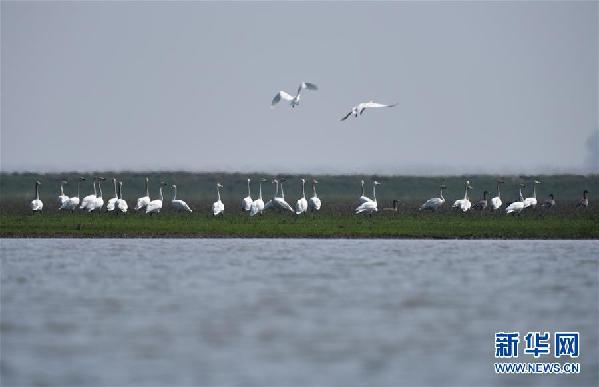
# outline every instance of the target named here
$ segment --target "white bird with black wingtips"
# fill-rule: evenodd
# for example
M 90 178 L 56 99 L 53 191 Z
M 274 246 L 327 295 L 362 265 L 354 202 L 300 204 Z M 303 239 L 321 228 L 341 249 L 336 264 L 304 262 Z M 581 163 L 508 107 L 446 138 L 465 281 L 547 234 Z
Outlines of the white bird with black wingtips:
M 299 86 L 297 92 L 295 96 L 293 96 L 284 91 L 279 91 L 274 97 L 270 106 L 273 107 L 277 104 L 282 100 L 288 101 L 292 108 L 300 104 L 300 97 L 302 89 L 313 90 L 318 90 L 317 85 L 307 82 L 302 82 Z
M 367 108 L 374 108 L 393 107 L 397 106 L 397 103 L 387 105 L 387 104 L 378 103 L 371 100 L 372 101 L 361 103 L 353 107 L 345 116 L 341 118 L 341 121 L 344 121 L 352 115 L 357 118 L 359 114 L 362 115 Z

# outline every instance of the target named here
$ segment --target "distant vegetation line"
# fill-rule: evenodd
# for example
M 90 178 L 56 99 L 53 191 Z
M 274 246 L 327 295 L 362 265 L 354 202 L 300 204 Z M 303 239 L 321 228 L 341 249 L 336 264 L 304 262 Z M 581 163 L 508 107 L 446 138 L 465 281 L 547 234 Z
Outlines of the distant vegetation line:
M 438 194 L 439 184 L 448 185 L 444 195 L 450 200 L 462 197 L 464 180 L 469 179 L 473 187 L 471 198 L 476 199 L 482 196 L 483 191 L 495 192 L 495 181 L 500 176 L 505 182 L 501 193 L 506 200 L 516 199 L 519 183 L 523 182 L 531 185 L 532 179 L 539 178 L 543 183 L 537 187 L 538 198 L 543 199 L 552 192 L 558 201 L 579 199 L 584 189 L 589 190 L 592 203 L 594 195 L 599 194 L 599 175 L 518 175 L 504 176 L 492 175 L 436 176 L 339 174 L 331 175 L 290 174 L 282 173 L 276 176 L 286 176 L 285 191 L 288 198 L 298 198 L 301 193 L 300 178 L 305 177 L 309 178 L 316 177 L 320 182 L 318 190 L 324 206 L 333 201 L 353 201 L 360 196 L 360 179 L 366 180 L 366 192 L 370 194 L 372 181 L 376 179 L 382 183 L 376 190 L 381 202 L 396 199 L 403 201 L 423 201 Z M 152 197 L 157 196 L 160 181 L 165 181 L 169 184 L 178 184 L 178 197 L 187 201 L 203 200 L 210 201 L 216 198 L 216 183 L 221 182 L 224 187 L 222 191 L 224 201 L 239 202 L 247 193 L 247 177 L 252 179 L 252 196 L 256 196 L 258 191 L 258 180 L 263 177 L 270 179 L 263 186 L 263 197 L 268 198 L 272 197 L 273 189 L 270 181 L 274 174 L 264 173 L 183 172 L 179 171 L 139 172 L 124 172 L 98 171 L 85 173 L 71 172 L 38 174 L 40 173 L 0 173 L 0 201 L 31 199 L 34 195 L 34 180 L 41 180 L 40 195 L 43 201 L 53 202 L 59 194 L 59 183 L 64 177 L 71 182 L 65 186 L 65 194 L 70 195 L 76 194 L 76 182 L 79 176 L 87 177 L 88 181 L 81 185 L 82 196 L 91 192 L 91 176 L 102 176 L 108 179 L 115 177 L 123 181 L 123 191 L 125 200 L 132 201 L 144 193 L 144 177 L 150 177 L 150 193 Z M 103 183 L 104 198 L 114 196 L 111 181 Z M 165 199 L 170 198 L 172 194 L 169 188 L 165 193 Z

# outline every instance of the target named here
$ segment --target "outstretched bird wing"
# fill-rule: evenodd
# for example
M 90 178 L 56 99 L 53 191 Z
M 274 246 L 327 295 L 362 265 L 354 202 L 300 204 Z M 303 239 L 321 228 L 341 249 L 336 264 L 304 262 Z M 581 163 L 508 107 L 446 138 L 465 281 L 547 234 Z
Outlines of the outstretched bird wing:
M 360 115 L 363 113 L 366 108 L 372 108 L 389 107 L 393 107 L 397 105 L 397 103 L 392 104 L 388 105 L 374 102 L 370 101 L 372 102 L 367 102 L 359 104 L 358 109 L 360 113 Z
M 352 113 L 352 111 L 351 111 L 349 112 L 345 115 L 345 116 L 340 119 L 340 121 L 343 121 L 347 119 Z
M 298 95 L 300 94 L 302 89 L 314 90 L 318 90 L 318 89 L 317 85 L 312 83 L 307 82 L 303 82 L 299 85 L 297 93 Z
M 273 106 L 280 102 L 281 99 L 283 99 L 287 101 L 289 101 L 293 100 L 294 97 L 290 95 L 284 91 L 279 91 L 274 97 L 272 101 L 271 106 Z

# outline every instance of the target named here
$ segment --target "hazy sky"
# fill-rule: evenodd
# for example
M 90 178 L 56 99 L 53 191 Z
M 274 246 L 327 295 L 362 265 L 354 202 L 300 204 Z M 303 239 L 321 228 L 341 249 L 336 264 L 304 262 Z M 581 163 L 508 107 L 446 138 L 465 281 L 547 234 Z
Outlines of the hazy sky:
M 1 169 L 46 171 L 69 170 L 154 170 L 303 172 L 422 173 L 530 173 L 589 170 L 597 156 L 598 105 L 599 2 L 444 2 L 326 3 L 94 2 L 1 2 Z M 270 110 L 270 101 L 277 90 L 294 91 L 302 80 L 318 83 L 320 91 L 303 93 L 302 104 L 293 111 L 285 104 Z M 357 102 L 372 99 L 386 103 L 399 102 L 398 108 L 367 112 L 362 118 L 338 121 Z

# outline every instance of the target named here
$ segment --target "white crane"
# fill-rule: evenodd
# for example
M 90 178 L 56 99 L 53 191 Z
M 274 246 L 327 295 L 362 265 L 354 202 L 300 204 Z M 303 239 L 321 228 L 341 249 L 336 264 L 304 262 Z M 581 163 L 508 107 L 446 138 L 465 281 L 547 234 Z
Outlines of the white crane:
M 145 181 L 146 195 L 137 199 L 137 204 L 135 208 L 136 211 L 139 210 L 143 209 L 149 204 L 151 200 L 149 194 L 149 178 L 145 176 Z
M 287 210 L 293 212 L 293 208 L 285 201 L 283 183 L 287 180 L 283 177 L 280 181 L 281 187 L 281 197 L 275 199 L 276 206 L 283 210 Z
M 216 184 L 217 190 L 217 201 L 213 203 L 212 207 L 214 216 L 221 214 L 225 215 L 224 214 L 224 207 L 225 209 L 223 202 L 221 201 L 220 190 L 223 186 L 219 183 Z
M 273 179 L 272 182 L 276 186 L 275 191 L 272 199 L 267 202 L 264 207 L 264 210 L 274 208 L 281 210 L 287 210 L 293 212 L 292 208 L 284 199 L 284 192 L 281 184 L 282 197 L 278 197 L 279 187 L 279 179 Z
M 94 193 L 86 196 L 82 199 L 80 205 L 80 209 L 86 210 L 89 212 L 93 211 L 97 194 L 96 185 L 95 185 L 97 177 L 93 177 L 92 182 L 93 189 Z
M 536 190 L 536 185 L 541 183 L 542 182 L 538 180 L 534 180 L 533 183 L 533 196 L 524 199 L 524 204 L 525 208 L 532 207 L 532 208 L 536 208 L 537 203 Z
M 253 201 L 251 197 L 250 184 L 251 179 L 248 178 L 247 181 L 248 195 L 244 198 L 242 199 L 241 206 L 242 211 L 250 211 Z
M 60 194 L 58 197 L 58 201 L 59 209 L 61 209 L 64 203 L 69 200 L 69 197 L 68 196 L 64 194 L 64 190 L 63 188 L 64 184 L 68 184 L 69 183 L 65 180 L 62 180 L 60 184 Z
M 63 210 L 69 210 L 73 211 L 79 206 L 80 202 L 80 184 L 81 182 L 86 180 L 86 178 L 84 177 L 80 177 L 77 183 L 77 196 L 71 197 L 62 205 L 60 209 Z
M 293 96 L 284 91 L 279 91 L 274 97 L 270 106 L 273 107 L 281 101 L 282 99 L 288 102 L 292 108 L 300 104 L 300 94 L 303 89 L 314 90 L 318 90 L 317 85 L 307 82 L 302 82 L 299 86 L 297 92 L 295 96 Z
M 525 184 L 520 184 L 519 194 L 520 200 L 520 201 L 513 202 L 506 207 L 506 214 L 511 214 L 511 213 L 519 215 L 525 207 L 524 200 L 525 200 L 522 194 L 522 188 L 525 187 Z
M 115 213 L 121 212 L 122 213 L 126 213 L 128 209 L 128 205 L 126 201 L 123 198 L 122 190 L 122 186 L 123 182 L 119 180 L 118 185 L 118 198 L 115 204 Z
M 192 212 L 191 208 L 188 205 L 185 201 L 176 199 L 177 193 L 177 186 L 173 184 L 172 187 L 174 190 L 174 194 L 173 198 L 171 202 L 173 207 L 178 211 L 183 211 Z
M 434 211 L 441 207 L 445 202 L 446 201 L 443 195 L 443 190 L 447 188 L 446 187 L 445 185 L 441 185 L 440 188 L 440 193 L 439 197 L 434 197 L 427 200 L 419 209 L 420 210 L 430 210 Z
M 497 210 L 502 207 L 502 203 L 500 191 L 500 185 L 504 183 L 504 181 L 498 180 L 497 181 L 497 195 L 491 199 L 491 209 L 493 210 Z
M 371 201 L 365 202 L 363 203 L 355 209 L 355 213 L 357 214 L 364 213 L 371 215 L 373 213 L 378 211 L 378 205 L 376 197 L 376 186 L 381 184 L 379 182 L 375 180 L 373 183 L 373 197 Z
M 106 209 L 110 212 L 114 210 L 115 208 L 115 204 L 119 197 L 117 190 L 117 179 L 113 177 L 114 195 L 114 197 L 108 200 Z
M 96 210 L 100 211 L 104 205 L 103 195 L 101 186 L 101 182 L 105 180 L 107 180 L 103 177 L 99 177 L 98 180 L 98 187 L 99 191 L 94 203 L 94 208 L 91 210 L 87 210 L 90 211 Z
M 250 210 L 250 216 L 254 216 L 262 213 L 265 207 L 265 204 L 262 197 L 262 183 L 266 181 L 266 179 L 262 178 L 259 183 L 259 194 L 258 198 L 254 201 L 252 203 Z
M 306 213 L 308 208 L 308 203 L 305 196 L 305 178 L 300 179 L 300 180 L 302 184 L 302 197 L 297 201 L 295 211 L 296 214 L 299 215 L 303 213 Z
M 462 210 L 462 212 L 466 212 L 470 209 L 472 205 L 469 199 L 468 195 L 468 191 L 472 188 L 469 181 L 465 181 L 465 194 L 463 199 L 456 200 L 453 205 L 452 207 L 454 208 L 458 208 Z
M 364 182 L 365 184 L 364 180 L 361 180 L 361 195 L 358 201 L 360 203 L 358 203 L 359 205 L 369 201 L 372 201 L 372 199 L 371 199 L 366 196 L 365 197 Z
M 41 212 L 43 208 L 43 202 L 40 200 L 39 195 L 39 185 L 41 185 L 41 182 L 37 181 L 35 183 L 35 199 L 33 199 L 30 203 L 30 209 L 34 212 L 32 213 Z
M 397 103 L 391 104 L 390 105 L 378 103 L 371 100 L 372 101 L 361 103 L 351 108 L 351 109 L 345 116 L 341 118 L 341 121 L 344 121 L 352 115 L 357 118 L 359 114 L 362 115 L 367 108 L 374 108 L 393 107 L 397 106 Z
M 159 191 L 159 193 L 160 199 L 156 199 L 149 202 L 145 207 L 145 213 L 151 215 L 160 213 L 163 203 L 163 191 L 162 187 L 167 185 L 166 184 L 165 182 L 160 182 Z
M 308 204 L 309 209 L 313 212 L 315 211 L 319 211 L 321 208 L 321 201 L 317 194 L 316 188 L 316 184 L 318 184 L 317 180 L 313 179 L 312 185 L 313 191 L 313 196 L 309 199 Z

